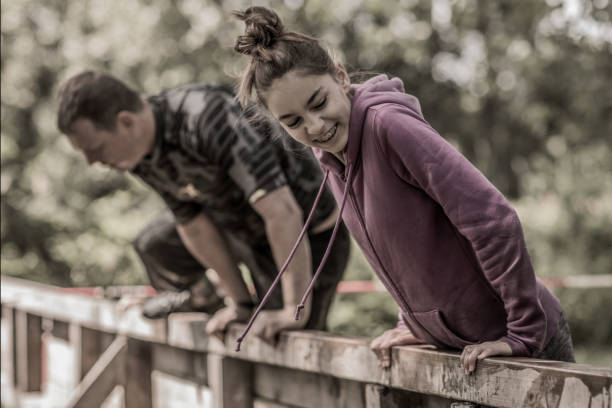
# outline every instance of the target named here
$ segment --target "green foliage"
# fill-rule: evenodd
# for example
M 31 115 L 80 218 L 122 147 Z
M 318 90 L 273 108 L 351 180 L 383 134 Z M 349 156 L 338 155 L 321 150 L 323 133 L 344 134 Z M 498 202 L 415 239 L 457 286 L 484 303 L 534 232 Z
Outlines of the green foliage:
M 338 0 L 331 4 L 318 0 L 260 1 L 278 10 L 287 27 L 321 37 L 350 70 L 385 72 L 403 78 L 407 90 L 420 98 L 426 119 L 464 153 L 517 205 L 537 273 L 544 276 L 612 272 L 612 76 L 612 45 L 609 1 L 565 2 L 561 0 L 500 2 L 477 0 L 418 0 L 382 1 Z M 63 285 L 98 285 L 146 282 L 129 244 L 136 233 L 162 206 L 160 199 L 134 179 L 86 165 L 55 128 L 55 96 L 60 81 L 88 67 L 109 71 L 147 94 L 190 81 L 232 83 L 247 60 L 232 52 L 232 44 L 243 27 L 228 16 L 230 11 L 251 5 L 251 1 L 183 0 L 85 1 L 22 0 L 1 2 L 2 38 L 1 178 L 2 212 L 1 231 L 2 273 Z M 337 301 L 332 319 L 339 330 L 354 330 L 347 322 L 364 321 L 363 332 L 371 335 L 392 318 L 379 315 L 377 308 L 396 318 L 394 308 L 375 294 L 364 296 L 345 295 Z M 593 337 L 612 344 L 609 308 L 582 308 L 572 295 L 560 294 L 565 310 L 572 308 L 570 320 L 579 332 L 600 325 L 607 327 Z M 366 279 L 370 273 L 355 250 L 351 279 Z M 604 303 L 610 296 L 594 292 Z

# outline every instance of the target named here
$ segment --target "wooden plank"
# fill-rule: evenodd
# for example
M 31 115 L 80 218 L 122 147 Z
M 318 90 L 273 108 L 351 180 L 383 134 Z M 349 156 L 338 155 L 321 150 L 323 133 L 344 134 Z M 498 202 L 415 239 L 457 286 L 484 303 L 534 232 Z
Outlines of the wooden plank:
M 205 329 L 209 316 L 203 313 L 173 313 L 168 318 L 168 332 L 167 343 L 174 346 L 191 350 L 208 351 L 210 338 L 206 333 Z
M 300 408 L 298 407 L 292 406 L 284 404 L 280 404 L 273 401 L 270 401 L 266 399 L 258 397 L 255 397 L 253 405 L 253 408 Z
M 246 360 L 282 366 L 349 379 L 383 385 L 414 392 L 440 396 L 449 399 L 503 407 L 522 406 L 533 394 L 542 401 L 558 398 L 558 393 L 563 391 L 564 385 L 558 386 L 559 382 L 574 379 L 582 383 L 589 391 L 590 398 L 609 400 L 609 390 L 612 385 L 612 368 L 597 367 L 524 358 L 489 358 L 480 363 L 475 375 L 466 376 L 460 366 L 459 353 L 429 349 L 425 347 L 394 347 L 392 354 L 392 368 L 384 370 L 379 367 L 376 358 L 369 348 L 369 339 L 356 339 L 337 337 L 326 333 L 310 331 L 283 332 L 275 348 L 253 336 L 246 337 L 241 351 L 232 355 Z M 236 338 L 241 334 L 243 325 L 231 325 L 225 340 L 224 351 L 234 347 Z M 209 347 L 219 353 L 216 343 L 212 341 Z
M 166 339 L 166 323 L 164 319 L 151 320 L 142 317 L 140 307 L 133 307 L 126 310 L 118 310 L 117 302 L 78 294 L 68 294 L 55 287 L 3 276 L 1 276 L 1 289 L 2 303 L 14 302 L 16 309 L 23 310 L 40 316 L 78 324 L 103 331 L 115 332 L 133 337 L 165 343 Z
M 52 323 L 51 333 L 53 337 L 57 338 L 62 340 L 69 341 L 69 323 L 59 320 L 55 319 L 51 319 Z
M 335 407 L 340 408 L 364 408 L 364 389 L 363 384 L 355 381 L 339 379 L 335 377 L 263 364 L 256 364 L 254 368 L 254 395 L 282 404 L 303 408 Z
M 252 365 L 247 362 L 223 356 L 212 354 L 208 354 L 208 372 L 209 386 L 213 394 L 213 408 L 251 408 L 253 404 L 253 372 Z
M 365 406 L 368 408 L 396 408 L 409 407 L 432 408 L 446 408 L 451 407 L 458 408 L 462 406 L 457 404 L 461 404 L 448 399 L 436 396 L 416 393 L 391 388 L 375 384 L 365 384 Z M 477 405 L 474 404 L 470 405 L 466 405 L 466 407 L 471 406 L 475 407 Z
M 152 369 L 189 381 L 202 386 L 207 385 L 207 358 L 205 353 L 173 347 L 161 344 L 152 344 Z
M 109 320 L 114 320 L 116 323 L 115 329 L 117 332 L 128 336 L 134 338 L 161 343 L 166 343 L 167 335 L 167 323 L 166 319 L 147 319 L 142 316 L 142 309 L 139 307 L 132 307 L 123 311 L 114 310 L 115 315 L 109 316 Z
M 127 345 L 127 351 L 125 373 L 125 394 L 127 407 L 150 408 L 153 406 L 152 395 L 151 376 L 152 370 L 152 345 L 144 341 L 128 338 Z
M 16 368 L 17 389 L 24 392 L 40 391 L 41 387 L 42 373 L 42 321 L 41 317 L 26 312 L 21 310 L 16 310 L 14 314 L 16 334 L 15 332 Z
M 16 390 L 17 379 L 16 374 L 16 359 L 15 338 L 16 332 L 14 323 L 15 310 L 7 304 L 4 304 L 2 308 L 2 319 L 1 323 L 2 327 L 0 332 L 1 338 L 1 343 L 2 351 L 0 360 L 2 372 L 2 391 L 0 394 L 0 403 L 2 406 L 13 407 L 19 406 L 18 399 L 18 394 Z
M 192 408 L 209 408 L 213 405 L 212 393 L 208 388 L 190 381 L 156 370 L 152 371 L 152 385 L 154 406 L 161 408 L 181 407 Z
M 580 402 L 589 406 L 588 398 L 596 398 L 601 394 L 606 394 L 612 383 L 612 370 L 603 368 L 599 369 L 581 365 L 524 358 L 490 358 L 479 362 L 476 374 L 466 376 L 461 368 L 457 353 L 434 351 L 424 351 L 419 355 L 405 351 L 404 348 L 397 348 L 392 355 L 391 383 L 394 387 L 416 391 L 425 394 L 439 395 L 448 398 L 499 407 L 525 407 L 554 406 L 566 387 L 565 381 L 575 381 L 589 391 L 588 396 Z
M 119 335 L 100 357 L 85 376 L 81 382 L 73 392 L 66 406 L 69 408 L 87 408 L 100 406 L 107 398 L 117 385 L 124 382 L 123 375 L 126 361 L 127 345 L 127 341 L 125 337 Z
M 81 380 L 94 365 L 99 358 L 114 339 L 115 335 L 97 330 L 81 326 L 79 326 L 80 334 L 80 347 L 75 345 L 79 351 L 79 357 L 78 355 L 79 364 L 78 371 L 80 375 L 79 380 Z

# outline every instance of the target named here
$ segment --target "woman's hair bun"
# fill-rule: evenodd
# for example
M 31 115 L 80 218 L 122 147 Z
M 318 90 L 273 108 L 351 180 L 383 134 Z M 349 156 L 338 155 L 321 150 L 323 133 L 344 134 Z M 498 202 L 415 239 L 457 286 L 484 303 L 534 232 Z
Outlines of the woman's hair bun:
M 247 55 L 256 56 L 263 49 L 271 47 L 275 42 L 284 32 L 284 27 L 278 15 L 273 11 L 267 8 L 255 6 L 250 7 L 243 11 L 234 11 L 233 14 L 245 23 L 245 34 L 237 38 L 234 48 L 235 51 Z

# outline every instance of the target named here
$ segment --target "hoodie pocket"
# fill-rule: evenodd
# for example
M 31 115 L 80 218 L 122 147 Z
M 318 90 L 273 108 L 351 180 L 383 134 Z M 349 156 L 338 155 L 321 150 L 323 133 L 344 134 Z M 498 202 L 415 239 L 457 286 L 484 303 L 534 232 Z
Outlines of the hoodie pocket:
M 429 336 L 436 340 L 434 343 L 438 343 L 451 348 L 461 349 L 468 345 L 475 344 L 460 337 L 448 328 L 441 313 L 438 309 L 425 312 L 412 312 L 413 319 L 426 331 Z

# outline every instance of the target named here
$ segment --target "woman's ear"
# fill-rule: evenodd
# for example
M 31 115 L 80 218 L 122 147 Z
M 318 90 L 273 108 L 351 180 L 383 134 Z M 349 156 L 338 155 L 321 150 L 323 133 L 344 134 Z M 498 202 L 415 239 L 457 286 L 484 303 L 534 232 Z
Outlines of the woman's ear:
M 342 64 L 337 62 L 336 67 L 336 80 L 338 81 L 345 91 L 349 91 L 351 85 L 349 76 L 346 70 Z

